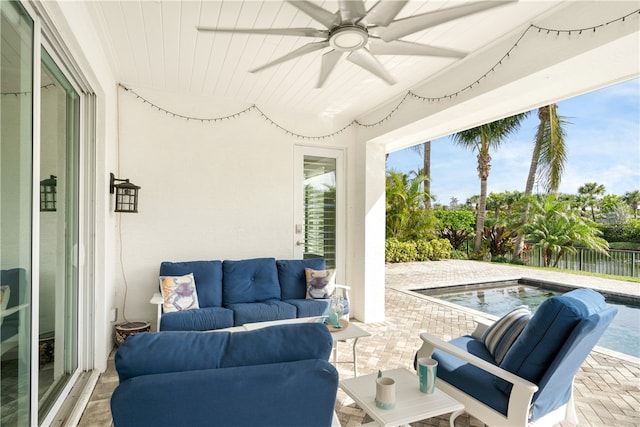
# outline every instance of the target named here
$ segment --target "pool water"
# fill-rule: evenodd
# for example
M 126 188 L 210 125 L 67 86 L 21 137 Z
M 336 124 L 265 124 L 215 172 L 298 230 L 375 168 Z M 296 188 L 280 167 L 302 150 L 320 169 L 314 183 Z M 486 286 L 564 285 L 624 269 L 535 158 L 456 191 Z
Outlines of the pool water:
M 511 286 L 474 289 L 442 294 L 437 293 L 432 290 L 420 292 L 458 305 L 500 317 L 512 309 L 520 305 L 527 305 L 533 313 L 545 299 L 564 293 L 537 287 L 516 284 Z M 612 323 L 598 342 L 599 346 L 636 357 L 640 357 L 640 308 L 608 301 L 608 305 L 618 307 L 618 312 Z

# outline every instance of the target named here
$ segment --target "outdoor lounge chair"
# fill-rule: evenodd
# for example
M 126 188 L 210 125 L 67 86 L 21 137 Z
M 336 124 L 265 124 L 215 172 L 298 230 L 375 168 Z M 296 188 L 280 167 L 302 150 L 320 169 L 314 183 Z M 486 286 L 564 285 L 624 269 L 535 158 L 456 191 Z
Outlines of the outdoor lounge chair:
M 489 325 L 480 323 L 472 335 L 463 336 L 447 342 L 425 333 L 421 334 L 423 344 L 416 357 L 432 357 L 440 362 L 437 369 L 437 387 L 464 404 L 466 412 L 490 426 L 506 426 L 553 425 L 565 420 L 577 423 L 572 390 L 575 375 L 588 355 L 617 313 L 617 309 L 607 307 L 601 294 L 587 288 L 572 291 L 564 295 L 553 297 L 543 302 L 510 347 L 499 364 L 485 345 L 483 335 Z

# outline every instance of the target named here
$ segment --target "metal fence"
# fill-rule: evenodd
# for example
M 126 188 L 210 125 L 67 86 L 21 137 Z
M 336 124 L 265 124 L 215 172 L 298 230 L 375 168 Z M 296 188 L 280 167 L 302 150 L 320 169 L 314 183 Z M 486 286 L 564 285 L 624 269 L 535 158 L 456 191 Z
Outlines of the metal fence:
M 577 248 L 576 254 L 565 254 L 558 263 L 557 268 L 613 275 L 635 277 L 640 277 L 640 251 L 623 250 L 610 249 L 608 255 L 584 248 Z M 526 265 L 533 266 L 544 266 L 543 259 L 540 248 L 533 248 L 525 253 L 523 257 Z

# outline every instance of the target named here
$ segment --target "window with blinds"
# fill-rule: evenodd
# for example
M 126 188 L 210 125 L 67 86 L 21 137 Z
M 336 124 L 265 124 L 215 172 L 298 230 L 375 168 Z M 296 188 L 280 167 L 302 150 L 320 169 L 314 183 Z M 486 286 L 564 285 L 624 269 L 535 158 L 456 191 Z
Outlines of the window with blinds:
M 327 157 L 304 156 L 304 225 L 305 235 L 304 258 L 325 257 L 327 268 L 335 268 L 336 262 L 336 159 Z

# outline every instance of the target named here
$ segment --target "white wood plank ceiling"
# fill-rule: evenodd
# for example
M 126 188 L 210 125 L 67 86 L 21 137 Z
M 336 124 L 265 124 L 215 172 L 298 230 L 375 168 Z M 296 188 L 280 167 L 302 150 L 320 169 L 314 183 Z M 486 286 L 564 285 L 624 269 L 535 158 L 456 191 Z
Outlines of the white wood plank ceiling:
M 162 91 L 188 93 L 209 97 L 217 102 L 255 104 L 262 108 L 330 116 L 335 115 L 353 119 L 387 100 L 400 95 L 431 76 L 444 70 L 460 59 L 410 56 L 377 56 L 399 83 L 390 85 L 343 58 L 321 89 L 315 88 L 319 73 L 322 55 L 327 49 L 317 51 L 256 73 L 247 71 L 284 55 L 301 46 L 321 39 L 285 36 L 214 33 L 197 32 L 196 26 L 247 28 L 276 28 L 309 27 L 325 29 L 322 25 L 287 2 L 271 0 L 224 0 L 164 1 L 88 1 L 87 6 L 113 63 L 116 75 L 120 82 L 135 89 L 154 88 Z M 469 56 L 479 54 L 497 40 L 522 31 L 530 24 L 558 6 L 559 2 L 522 0 L 458 19 L 401 38 L 405 40 L 468 52 Z M 423 0 L 409 2 L 396 18 L 405 17 L 458 5 L 460 1 Z M 317 1 L 316 5 L 335 13 L 339 8 L 338 1 Z M 476 70 L 469 70 L 469 83 L 479 76 Z M 375 1 L 365 1 L 367 11 Z

